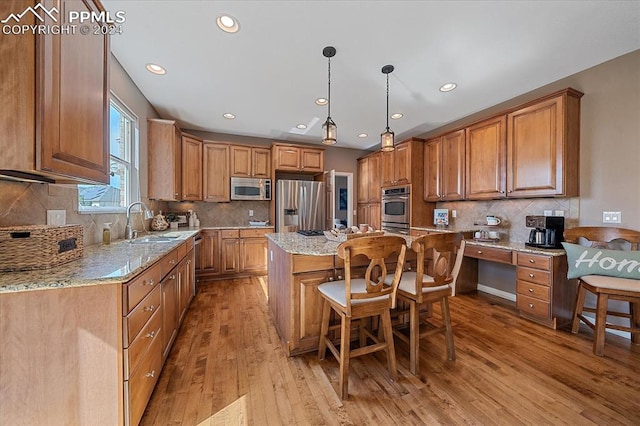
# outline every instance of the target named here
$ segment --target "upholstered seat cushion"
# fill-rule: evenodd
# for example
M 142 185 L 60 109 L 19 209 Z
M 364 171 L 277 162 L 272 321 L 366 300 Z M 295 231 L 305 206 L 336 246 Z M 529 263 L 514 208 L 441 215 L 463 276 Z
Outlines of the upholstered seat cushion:
M 403 272 L 398 288 L 400 290 L 407 293 L 411 294 L 416 295 L 415 287 L 416 273 L 417 272 L 410 271 L 406 272 Z M 441 290 L 450 287 L 447 285 L 440 285 L 442 286 L 427 287 L 423 287 L 422 290 L 423 293 L 427 293 Z M 433 283 L 434 281 L 433 277 L 425 274 L 421 280 L 425 283 Z M 386 278 L 385 283 L 391 285 L 393 280 L 393 276 Z
M 588 284 L 601 288 L 628 291 L 640 291 L 640 280 L 624 278 L 612 277 L 597 275 L 589 275 L 581 277 L 581 280 Z
M 346 293 L 345 288 L 346 284 L 344 280 L 340 280 L 338 281 L 334 281 L 321 284 L 317 287 L 319 292 L 340 305 L 346 307 Z M 351 279 L 351 293 L 366 293 L 366 285 L 364 279 Z M 390 295 L 380 296 L 372 298 L 362 299 L 352 299 L 350 304 L 355 305 L 361 303 L 367 303 L 389 299 Z

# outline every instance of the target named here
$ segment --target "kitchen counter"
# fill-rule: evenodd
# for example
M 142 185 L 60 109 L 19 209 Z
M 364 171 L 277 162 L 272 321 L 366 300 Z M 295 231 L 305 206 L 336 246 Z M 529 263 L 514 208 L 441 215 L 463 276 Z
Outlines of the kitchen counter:
M 155 237 L 180 234 L 174 241 L 166 242 L 145 242 L 131 243 L 125 240 L 117 240 L 108 245 L 97 244 L 84 248 L 83 257 L 65 264 L 53 268 L 30 271 L 0 273 L 0 293 L 9 292 L 19 292 L 35 290 L 110 284 L 125 282 L 139 274 L 186 240 L 198 233 L 199 229 L 186 229 L 184 230 L 168 230 L 164 232 L 154 232 L 139 236 L 138 240 L 148 237 Z

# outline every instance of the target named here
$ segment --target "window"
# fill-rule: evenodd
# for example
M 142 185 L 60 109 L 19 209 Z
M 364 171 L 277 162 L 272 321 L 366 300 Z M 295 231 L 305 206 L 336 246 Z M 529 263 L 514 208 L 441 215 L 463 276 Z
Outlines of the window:
M 112 94 L 110 105 L 109 118 L 110 173 L 110 185 L 78 185 L 78 198 L 79 212 L 104 213 L 123 212 L 129 203 L 139 200 L 138 163 L 138 130 L 137 117 Z

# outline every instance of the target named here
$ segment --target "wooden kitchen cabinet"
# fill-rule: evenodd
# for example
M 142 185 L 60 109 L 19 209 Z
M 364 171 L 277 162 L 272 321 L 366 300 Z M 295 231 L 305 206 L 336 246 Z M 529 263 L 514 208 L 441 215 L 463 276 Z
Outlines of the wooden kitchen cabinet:
M 580 99 L 584 94 L 572 89 L 566 89 L 507 114 L 507 197 L 518 197 L 563 196 L 568 197 L 579 196 L 579 150 L 580 128 Z
M 240 245 L 239 232 L 238 228 L 233 230 L 224 230 L 220 231 L 221 267 L 221 274 L 238 273 L 240 270 Z
M 268 148 L 264 148 L 235 145 L 230 145 L 230 152 L 231 176 L 239 177 L 271 178 L 271 153 Z
M 201 201 L 203 198 L 203 174 L 202 170 L 203 158 L 203 141 L 193 136 L 183 133 L 181 141 L 182 157 L 181 171 L 182 175 L 182 199 L 186 201 Z
M 359 203 L 357 206 L 357 224 L 367 224 L 373 227 L 377 230 L 381 229 L 381 203 Z
M 264 234 L 273 232 L 273 228 L 265 229 L 240 229 L 240 271 L 252 273 L 260 272 L 264 273 L 267 269 L 267 240 Z
M 287 171 L 292 171 L 306 173 L 321 173 L 324 169 L 324 150 L 314 148 L 302 147 L 291 145 L 274 144 L 272 147 L 272 158 L 274 170 Z
M 424 150 L 424 201 L 451 201 L 464 199 L 465 151 L 465 133 L 464 129 L 427 141 Z
M 394 151 L 381 152 L 381 187 L 405 184 L 409 184 L 419 179 L 423 179 L 421 175 L 423 158 L 424 139 L 412 138 L 396 145 Z
M 473 200 L 495 199 L 506 197 L 506 153 L 507 149 L 506 136 L 506 115 L 501 115 L 470 126 L 466 130 L 466 199 Z
M 381 169 L 380 165 L 381 157 L 381 152 L 376 152 L 358 160 L 358 203 L 379 203 L 381 199 Z
M 205 141 L 203 145 L 203 201 L 214 202 L 230 202 L 230 195 L 229 144 L 213 143 L 209 141 Z
M 195 253 L 191 249 L 178 265 L 178 283 L 179 281 L 178 290 L 178 301 L 179 323 L 183 321 L 191 301 L 195 294 L 195 266 L 194 262 L 195 258 Z
M 214 274 L 220 273 L 220 260 L 219 237 L 219 231 L 215 230 L 205 229 L 201 231 L 200 256 L 200 260 L 199 264 L 200 268 L 198 272 L 204 272 Z
M 163 359 L 166 359 L 172 344 L 177 334 L 179 317 L 178 306 L 178 277 L 177 268 L 173 268 L 161 282 L 162 296 L 162 351 Z
M 0 39 L 0 74 L 2 78 L 0 93 L 3 105 L 0 111 L 0 174 L 22 177 L 40 177 L 50 182 L 69 183 L 110 183 L 110 163 L 108 133 L 110 40 L 108 35 L 56 34 L 33 34 L 29 31 L 20 35 L 3 35 Z M 74 2 L 62 0 L 40 2 L 47 9 L 56 8 L 60 13 L 61 24 L 66 23 L 62 12 L 69 9 L 84 13 L 99 13 L 104 10 L 99 1 Z M 0 16 L 5 17 L 34 5 L 34 1 L 2 1 L 0 5 Z M 50 16 L 44 15 L 45 22 L 36 21 L 33 13 L 26 13 L 20 20 L 21 25 L 50 25 L 55 23 Z

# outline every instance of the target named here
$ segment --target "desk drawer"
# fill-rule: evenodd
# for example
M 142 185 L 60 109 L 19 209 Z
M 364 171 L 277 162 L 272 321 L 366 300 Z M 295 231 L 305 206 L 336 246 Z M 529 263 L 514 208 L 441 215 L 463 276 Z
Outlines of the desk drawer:
M 160 283 L 161 275 L 161 267 L 159 263 L 156 263 L 133 280 L 125 285 L 123 308 L 124 314 L 128 313 L 156 286 Z
M 526 253 L 520 253 L 520 251 L 517 255 L 517 265 L 527 267 L 546 270 L 551 270 L 551 256 L 538 255 Z
M 536 284 L 525 281 L 517 280 L 517 285 L 516 290 L 518 295 L 522 295 L 535 298 L 543 301 L 550 302 L 550 287 L 548 286 Z
M 482 246 L 467 245 L 465 248 L 464 256 L 501 263 L 512 264 L 512 251 Z
M 522 312 L 539 318 L 548 319 L 550 316 L 550 303 L 531 297 L 519 294 L 517 294 L 517 299 L 516 304 L 518 309 Z
M 158 285 L 144 300 L 128 315 L 124 318 L 123 339 L 124 346 L 127 347 L 131 344 L 140 331 L 155 312 L 156 310 L 160 309 L 161 301 L 161 287 Z
M 517 279 L 542 285 L 550 285 L 550 272 L 531 268 L 518 266 L 517 268 L 516 275 Z

